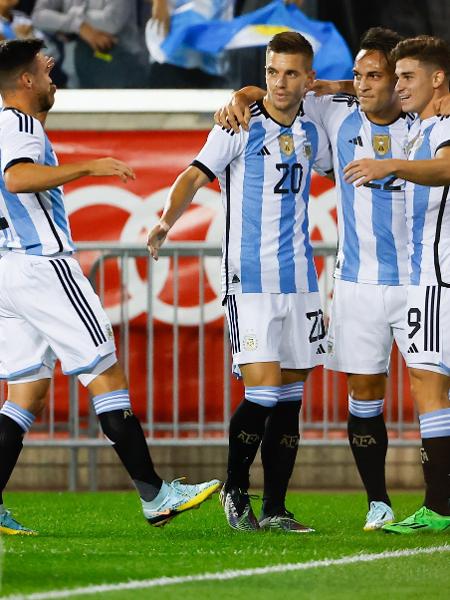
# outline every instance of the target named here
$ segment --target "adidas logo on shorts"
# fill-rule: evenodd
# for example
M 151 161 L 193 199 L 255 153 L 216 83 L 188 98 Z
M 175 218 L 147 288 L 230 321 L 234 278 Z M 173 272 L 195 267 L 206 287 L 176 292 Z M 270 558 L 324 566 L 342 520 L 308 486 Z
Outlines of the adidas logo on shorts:
M 408 347 L 407 353 L 418 353 L 418 351 L 417 347 L 413 342 L 409 348 Z
M 326 350 L 324 348 L 322 344 L 320 344 L 316 351 L 316 354 L 326 354 Z

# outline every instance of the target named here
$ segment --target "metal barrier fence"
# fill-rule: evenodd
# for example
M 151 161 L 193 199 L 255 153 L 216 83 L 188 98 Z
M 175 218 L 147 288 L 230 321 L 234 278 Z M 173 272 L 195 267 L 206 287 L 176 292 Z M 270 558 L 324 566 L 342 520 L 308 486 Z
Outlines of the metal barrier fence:
M 98 294 L 108 307 L 116 333 L 119 358 L 130 380 L 131 398 L 140 393 L 140 415 L 145 433 L 153 444 L 225 444 L 232 407 L 242 394 L 237 384 L 232 382 L 229 342 L 218 291 L 221 249 L 214 244 L 193 242 L 169 243 L 160 250 L 160 260 L 156 263 L 150 258 L 144 245 L 133 245 L 93 242 L 78 243 L 78 257 Z M 52 381 L 48 406 L 25 443 L 34 446 L 63 446 L 71 448 L 70 488 L 76 488 L 77 452 L 80 447 L 90 447 L 90 470 L 95 478 L 96 456 L 95 448 L 108 443 L 101 435 L 95 415 L 86 396 L 75 377 L 65 378 L 66 391 L 60 375 Z M 301 426 L 304 444 L 346 444 L 346 388 L 344 375 L 316 369 L 310 377 L 305 389 Z M 401 355 L 394 349 L 388 382 L 385 409 L 386 419 L 393 445 L 417 444 L 417 428 L 405 378 L 405 368 Z M 335 247 L 315 242 L 314 250 L 318 266 L 320 287 L 326 314 L 331 294 Z M 182 373 L 185 369 L 186 351 L 180 348 L 180 336 L 187 331 L 195 338 L 195 356 L 189 352 L 188 358 L 198 371 L 191 376 L 196 388 L 190 393 L 191 415 L 197 418 L 183 418 L 184 400 Z M 133 379 L 136 375 L 131 366 L 133 334 L 131 330 L 136 319 L 140 320 L 139 354 L 145 354 L 144 369 L 135 390 Z M 161 396 L 161 373 L 170 372 L 171 381 L 164 381 L 163 405 L 170 408 L 169 417 L 159 418 L 155 392 L 157 385 Z M 211 324 L 216 338 L 220 337 L 219 364 L 207 349 Z M 222 390 L 211 395 L 211 384 L 207 382 L 212 360 Z M 180 280 L 196 283 L 190 287 L 187 305 L 179 300 L 186 290 L 181 288 Z M 159 353 L 161 326 L 165 333 L 165 355 Z M 191 305 L 193 296 L 197 305 Z M 212 405 L 214 416 L 210 417 Z

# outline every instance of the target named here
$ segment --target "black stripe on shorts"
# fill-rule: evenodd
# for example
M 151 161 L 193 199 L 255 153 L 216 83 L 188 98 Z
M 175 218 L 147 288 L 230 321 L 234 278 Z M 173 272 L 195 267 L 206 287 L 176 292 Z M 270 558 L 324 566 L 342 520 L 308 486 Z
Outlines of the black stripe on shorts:
M 96 347 L 100 345 L 106 338 L 103 340 L 100 338 L 90 317 L 87 313 L 76 294 L 70 281 L 59 260 L 50 260 L 50 263 L 54 269 L 57 276 L 71 304 L 83 323 Z

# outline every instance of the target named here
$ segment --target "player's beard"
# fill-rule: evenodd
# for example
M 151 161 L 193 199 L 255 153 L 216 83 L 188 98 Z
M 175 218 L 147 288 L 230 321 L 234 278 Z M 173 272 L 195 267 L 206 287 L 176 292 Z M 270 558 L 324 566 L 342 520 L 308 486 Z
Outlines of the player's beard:
M 44 113 L 49 111 L 52 107 L 54 103 L 54 91 L 47 91 L 47 92 L 39 94 L 38 98 L 39 108 L 39 112 L 43 112 Z

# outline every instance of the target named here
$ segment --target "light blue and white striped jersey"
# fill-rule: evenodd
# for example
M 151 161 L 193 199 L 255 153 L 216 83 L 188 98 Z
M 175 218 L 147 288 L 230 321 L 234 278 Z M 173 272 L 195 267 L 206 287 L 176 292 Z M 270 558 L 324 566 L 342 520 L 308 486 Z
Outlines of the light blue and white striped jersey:
M 261 102 L 250 106 L 252 115 L 248 131 L 241 130 L 238 135 L 215 126 L 193 164 L 204 171 L 212 180 L 218 176 L 226 218 L 226 230 L 223 244 L 222 287 L 223 293 L 289 293 L 319 290 L 309 237 L 307 211 L 312 167 L 322 173 L 332 170 L 331 156 L 328 140 L 324 131 L 305 116 L 297 116 L 291 126 L 282 125 L 271 118 Z
M 405 147 L 409 129 L 414 120 L 413 116 L 403 114 L 394 122 L 389 125 L 378 125 L 370 121 L 360 107 L 356 98 L 342 94 L 318 97 L 313 94 L 307 94 L 303 104 L 305 114 L 321 125 L 329 137 L 332 149 L 337 193 L 338 231 L 338 250 L 335 273 L 336 278 L 348 281 L 373 284 L 398 285 L 408 283 L 407 234 L 405 214 L 405 181 L 389 177 L 358 188 L 344 180 L 343 168 L 353 160 L 363 158 L 385 159 L 390 158 L 406 158 Z
M 58 187 L 44 192 L 13 194 L 6 189 L 4 178 L 5 171 L 16 163 L 29 162 L 42 165 L 54 166 L 58 165 L 56 156 L 40 122 L 16 109 L 6 108 L 0 112 L 0 164 L 1 168 L 0 187 L 0 210 L 8 221 L 11 237 L 7 244 L 10 250 L 35 255 L 54 255 L 60 253 L 72 252 L 74 247 L 71 237 L 69 222 L 64 205 L 62 188 Z
M 8 243 L 11 239 L 11 232 L 8 226 L 7 220 L 0 214 L 0 256 L 9 251 L 8 248 Z
M 437 284 L 450 287 L 450 208 L 448 200 L 449 192 L 449 186 L 433 187 L 425 186 L 408 182 L 406 189 L 406 211 L 409 237 L 408 244 L 411 285 L 430 284 Z M 440 148 L 450 145 L 450 118 L 434 116 L 420 122 L 420 126 L 411 130 L 410 139 L 408 143 L 408 158 L 412 160 L 423 160 L 432 159 Z

